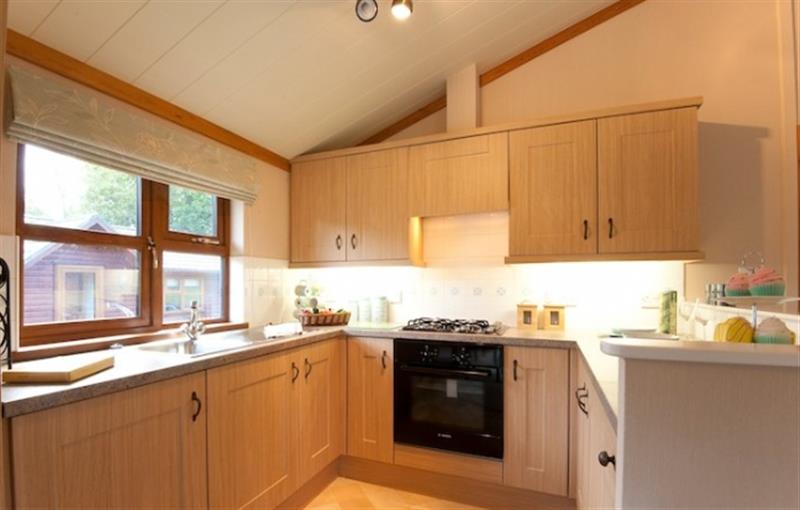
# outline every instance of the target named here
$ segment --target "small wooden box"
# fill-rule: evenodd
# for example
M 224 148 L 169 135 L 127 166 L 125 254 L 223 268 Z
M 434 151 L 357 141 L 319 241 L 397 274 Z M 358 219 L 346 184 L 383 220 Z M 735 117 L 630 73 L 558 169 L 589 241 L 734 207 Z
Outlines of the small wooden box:
M 543 330 L 565 330 L 565 307 L 560 305 L 545 305 L 543 308 Z
M 538 321 L 537 317 L 538 309 L 537 305 L 533 304 L 522 303 L 517 305 L 517 328 L 525 330 L 534 330 L 538 329 Z

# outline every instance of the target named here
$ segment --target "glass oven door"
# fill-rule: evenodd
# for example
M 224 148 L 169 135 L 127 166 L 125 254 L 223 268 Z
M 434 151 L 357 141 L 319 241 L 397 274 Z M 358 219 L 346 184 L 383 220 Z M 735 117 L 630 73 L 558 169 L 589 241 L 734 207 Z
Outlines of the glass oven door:
M 395 440 L 400 443 L 436 448 L 489 457 L 503 458 L 503 412 L 502 381 L 497 369 L 484 367 L 464 369 L 444 368 L 398 364 L 395 373 Z

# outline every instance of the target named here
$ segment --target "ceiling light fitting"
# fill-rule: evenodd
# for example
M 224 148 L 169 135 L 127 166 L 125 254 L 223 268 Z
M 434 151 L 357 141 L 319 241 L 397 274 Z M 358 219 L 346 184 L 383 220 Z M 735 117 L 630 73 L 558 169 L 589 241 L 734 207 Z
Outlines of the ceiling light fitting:
M 405 20 L 412 14 L 413 10 L 413 4 L 412 0 L 393 0 L 392 3 L 391 11 L 394 17 L 399 20 Z
M 355 9 L 356 14 L 359 20 L 363 22 L 370 22 L 377 16 L 378 12 L 377 0 L 356 0 Z
M 355 8 L 355 12 L 359 20 L 363 22 L 370 22 L 376 18 L 378 13 L 378 7 L 377 0 L 356 0 Z M 392 15 L 399 20 L 405 20 L 413 13 L 413 0 L 392 0 L 391 11 Z

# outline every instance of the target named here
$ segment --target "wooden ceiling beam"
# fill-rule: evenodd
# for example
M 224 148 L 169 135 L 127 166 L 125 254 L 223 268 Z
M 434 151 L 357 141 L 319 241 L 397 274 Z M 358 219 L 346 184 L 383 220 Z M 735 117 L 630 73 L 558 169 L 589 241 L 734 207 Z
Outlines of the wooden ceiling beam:
M 288 159 L 276 153 L 180 107 L 106 73 L 8 28 L 6 52 L 9 54 L 91 88 L 199 134 L 286 171 L 290 171 L 290 163 Z
M 445 108 L 447 104 L 447 100 L 446 95 L 438 98 L 419 109 L 408 115 L 402 119 L 360 143 L 359 145 L 367 145 L 381 142 L 390 137 L 394 134 L 412 125 L 436 112 Z
M 479 83 L 482 87 L 513 71 L 525 64 L 626 11 L 646 0 L 618 0 L 618 1 L 585 18 L 490 69 L 480 75 Z M 381 142 L 428 116 L 446 107 L 446 96 L 442 96 L 359 143 L 359 146 Z

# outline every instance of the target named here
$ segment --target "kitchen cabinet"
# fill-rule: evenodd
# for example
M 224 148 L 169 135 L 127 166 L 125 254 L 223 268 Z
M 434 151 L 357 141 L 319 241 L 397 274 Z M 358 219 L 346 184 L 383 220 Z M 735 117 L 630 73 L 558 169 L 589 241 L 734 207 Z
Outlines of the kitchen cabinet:
M 208 371 L 209 412 L 208 417 L 208 459 L 209 503 L 212 508 L 271 508 L 287 498 L 298 487 L 299 471 L 295 458 L 298 439 L 297 420 L 299 390 L 297 381 L 301 368 L 289 353 L 266 356 L 213 369 Z
M 409 215 L 423 217 L 500 211 L 508 209 L 508 132 L 499 132 L 413 146 L 409 150 Z
M 408 148 L 399 148 L 356 155 L 347 157 L 346 205 L 347 261 L 359 261 L 401 260 L 409 258 L 408 170 L 407 162 Z
M 608 509 L 615 508 L 616 470 L 616 434 L 606 416 L 603 407 L 596 404 L 591 412 L 589 475 L 590 479 L 588 497 L 589 503 L 588 508 L 599 509 Z M 601 464 L 600 457 L 604 452 L 608 458 L 613 458 L 615 462 L 609 462 L 605 465 Z
M 290 209 L 291 221 L 290 244 L 291 258 L 292 262 L 333 262 L 346 260 L 346 158 L 331 158 L 293 164 L 290 176 Z
M 598 400 L 599 391 L 590 377 L 588 368 L 581 359 L 578 368 L 578 389 L 574 396 L 573 404 L 578 407 L 576 427 L 577 450 L 576 499 L 578 510 L 615 508 L 616 468 L 616 434 L 606 414 L 605 409 Z M 601 452 L 605 452 L 606 456 L 614 458 L 614 463 L 609 462 L 604 467 L 599 460 Z
M 558 495 L 567 495 L 568 470 L 568 442 L 569 416 L 568 403 L 569 381 L 569 352 L 565 349 L 514 347 L 506 346 L 505 351 L 505 434 L 504 483 L 510 486 Z
M 344 453 L 346 441 L 345 418 L 346 345 L 344 339 L 334 339 L 313 344 L 299 351 L 302 356 L 302 361 L 298 355 L 297 360 L 302 362 L 303 375 L 300 379 L 299 411 L 297 415 L 299 420 L 300 442 L 296 447 L 301 456 L 299 486 L 303 484 Z
M 206 419 L 205 374 L 200 373 L 169 380 L 12 418 L 14 496 L 16 508 L 207 508 L 206 473 Z
M 212 508 L 273 508 L 344 452 L 344 360 L 341 339 L 333 339 L 286 352 L 262 357 L 213 369 L 208 371 L 209 415 L 208 457 L 209 461 L 209 500 Z
M 394 370 L 393 339 L 385 339 L 350 337 L 347 341 L 348 375 L 347 395 L 348 403 L 347 432 L 347 455 L 388 463 L 392 463 L 394 458 L 393 413 L 393 390 Z
M 598 210 L 601 233 L 599 240 L 599 252 L 605 254 L 628 253 L 678 252 L 698 249 L 698 187 L 697 108 L 681 108 L 670 110 L 611 117 L 598 120 L 598 174 L 599 192 Z
M 510 189 L 509 252 L 511 256 L 535 254 L 550 255 L 593 254 L 597 252 L 597 205 L 596 120 L 589 120 L 512 132 L 510 136 Z
M 510 140 L 510 226 L 508 262 L 527 262 L 567 260 L 602 260 L 700 258 L 698 228 L 697 107 L 687 107 L 652 112 L 612 116 L 512 132 Z
M 577 386 L 574 396 L 573 404 L 576 408 L 575 417 L 575 425 L 576 453 L 574 457 L 576 464 L 576 486 L 575 495 L 578 508 L 587 508 L 589 500 L 589 472 L 591 462 L 590 443 L 590 410 L 596 397 L 585 363 L 580 359 L 577 369 Z
M 398 148 L 338 158 L 323 159 L 297 163 L 291 169 L 291 260 L 292 264 L 352 262 L 395 262 L 408 261 L 415 256 L 410 230 L 411 226 L 408 210 L 408 148 Z

